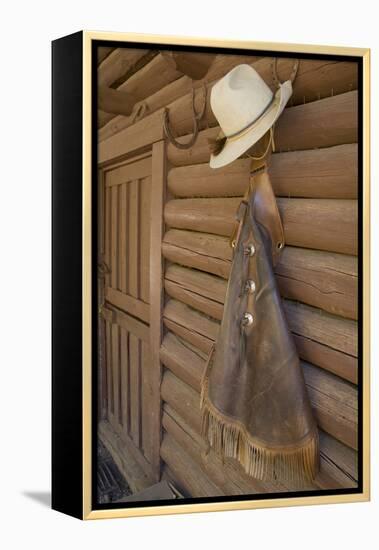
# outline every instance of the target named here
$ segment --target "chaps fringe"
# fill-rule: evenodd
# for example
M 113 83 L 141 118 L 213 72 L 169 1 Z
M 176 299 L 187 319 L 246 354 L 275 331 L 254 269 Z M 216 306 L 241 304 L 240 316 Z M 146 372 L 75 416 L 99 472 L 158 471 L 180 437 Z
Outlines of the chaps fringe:
M 212 405 L 208 398 L 208 378 L 214 346 L 209 355 L 201 383 L 201 398 L 200 402 L 202 417 L 202 434 L 209 442 L 214 451 L 224 457 L 234 458 L 238 460 L 247 474 L 260 480 L 268 480 L 303 484 L 314 479 L 318 471 L 319 449 L 318 431 L 310 435 L 303 445 L 297 448 L 276 450 L 265 448 L 253 441 L 249 436 L 242 425 L 229 420 Z

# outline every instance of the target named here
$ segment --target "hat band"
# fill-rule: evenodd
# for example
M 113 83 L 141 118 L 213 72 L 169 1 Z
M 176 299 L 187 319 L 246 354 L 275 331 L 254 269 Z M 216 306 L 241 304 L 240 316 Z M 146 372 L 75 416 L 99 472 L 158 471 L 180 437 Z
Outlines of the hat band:
M 269 102 L 258 116 L 246 126 L 237 132 L 230 135 L 226 135 L 224 136 L 229 140 L 233 140 L 238 138 L 245 134 L 246 132 L 250 130 L 252 126 L 256 124 L 266 113 L 267 111 L 275 101 L 277 97 L 278 96 L 274 95 L 273 96 Z

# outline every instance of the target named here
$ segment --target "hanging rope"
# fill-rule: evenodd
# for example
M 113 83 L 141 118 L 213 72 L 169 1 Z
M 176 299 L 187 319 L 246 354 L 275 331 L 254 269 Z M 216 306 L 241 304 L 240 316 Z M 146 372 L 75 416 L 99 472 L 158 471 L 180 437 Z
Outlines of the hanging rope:
M 195 103 L 195 92 L 193 87 L 192 90 L 192 100 L 193 122 L 193 132 L 191 137 L 188 142 L 182 143 L 176 140 L 170 127 L 169 120 L 169 109 L 165 108 L 164 112 L 164 116 L 163 123 L 165 133 L 168 139 L 173 145 L 179 149 L 188 149 L 194 145 L 198 136 L 199 132 L 199 124 L 205 113 L 207 101 L 207 89 L 205 84 L 203 84 L 204 94 L 203 100 L 203 104 L 200 112 L 196 114 Z
M 282 83 L 279 79 L 278 77 L 277 68 L 278 58 L 274 58 L 271 67 L 273 80 L 276 87 L 277 88 L 279 88 Z M 298 71 L 300 59 L 295 59 L 293 68 L 290 75 L 289 79 L 293 85 L 296 78 Z

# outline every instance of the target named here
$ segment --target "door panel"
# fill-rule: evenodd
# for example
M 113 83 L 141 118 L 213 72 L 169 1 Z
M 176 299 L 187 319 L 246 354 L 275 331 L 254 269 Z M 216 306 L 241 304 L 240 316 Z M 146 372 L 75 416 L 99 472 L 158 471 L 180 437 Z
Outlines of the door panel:
M 151 169 L 151 156 L 112 167 L 108 166 L 99 179 L 102 190 L 102 211 L 100 217 L 104 227 L 102 243 L 99 250 L 105 263 L 105 277 L 98 280 L 102 285 L 105 298 L 103 308 L 105 365 L 103 374 L 106 399 L 106 417 L 112 428 L 119 436 L 147 474 L 153 477 L 151 464 L 153 455 L 152 443 L 153 423 L 157 419 L 151 415 L 152 375 L 152 367 L 150 341 L 150 269 L 151 193 L 152 186 Z

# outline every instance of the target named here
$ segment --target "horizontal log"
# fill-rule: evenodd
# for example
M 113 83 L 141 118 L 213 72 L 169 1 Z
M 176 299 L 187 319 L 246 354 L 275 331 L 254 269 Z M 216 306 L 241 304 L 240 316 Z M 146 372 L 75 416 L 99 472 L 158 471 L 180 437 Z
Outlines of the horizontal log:
M 98 69 L 98 86 L 109 86 L 122 77 L 135 66 L 135 64 L 147 54 L 149 50 L 143 49 L 121 48 L 117 48 L 104 59 Z
M 200 271 L 188 269 L 174 264 L 168 267 L 166 271 L 164 284 L 166 293 L 171 297 L 184 303 L 216 319 L 221 320 L 223 313 L 223 305 L 226 288 L 226 280 L 204 273 Z
M 321 251 L 285 246 L 275 269 L 280 290 L 282 295 L 287 298 L 308 304 L 340 316 L 355 319 L 357 315 L 357 257 Z M 178 230 L 170 230 L 166 233 L 162 246 L 163 255 L 170 261 L 217 275 L 227 279 L 230 271 L 231 250 L 227 238 L 195 232 Z
M 191 92 L 194 87 L 194 82 L 189 76 L 183 76 L 160 89 L 156 92 L 143 100 L 145 107 L 139 116 L 143 117 L 169 105 L 182 96 Z M 200 89 L 204 83 L 218 79 L 239 63 L 250 62 L 259 58 L 248 56 L 242 56 L 230 55 L 226 56 L 218 55 L 204 78 L 195 83 L 196 90 Z M 99 131 L 98 137 L 100 141 L 108 138 L 134 123 L 134 115 L 131 117 L 118 116 L 114 118 Z
M 286 108 L 276 124 L 275 131 L 275 144 L 277 152 L 284 151 L 318 148 L 357 142 L 358 136 L 358 98 L 356 90 L 335 96 L 323 99 L 302 105 Z M 170 118 L 171 124 L 178 136 L 183 136 L 192 131 L 192 119 L 191 98 L 189 94 L 172 103 L 170 110 Z M 208 103 L 205 116 L 208 126 L 217 126 L 217 121 Z M 196 108 L 200 108 L 200 99 Z
M 178 301 L 173 300 L 169 300 L 166 305 L 163 312 L 163 322 L 168 329 L 197 347 L 204 352 L 208 353 L 216 339 L 220 324 L 184 304 Z
M 190 496 L 195 497 L 224 496 L 222 490 L 209 480 L 206 474 L 202 471 L 200 467 L 176 441 L 171 435 L 165 433 L 162 440 L 160 453 L 162 459 L 168 466 L 170 470 L 180 484 Z
M 164 366 L 168 368 L 182 380 L 200 393 L 200 380 L 204 369 L 205 363 L 203 357 L 198 353 L 189 348 L 185 341 L 168 331 L 163 340 L 160 351 L 160 359 Z
M 333 96 L 356 89 L 358 86 L 358 62 L 342 62 L 319 60 L 301 59 L 293 86 L 293 93 L 289 102 L 290 105 L 296 105 L 318 100 L 322 98 Z M 275 84 L 272 77 L 272 63 L 270 58 L 264 57 L 254 63 L 254 68 L 272 89 L 275 90 Z M 294 63 L 294 59 L 288 58 L 279 58 L 277 61 L 277 73 L 279 80 L 283 82 L 289 78 L 293 68 Z
M 231 249 L 226 238 L 221 236 L 188 231 L 174 230 L 169 230 L 165 235 L 162 244 L 162 254 L 167 260 L 221 276 L 225 279 L 229 276 L 231 257 Z
M 124 115 L 129 115 L 132 113 L 134 106 L 138 99 L 132 94 L 113 89 L 108 87 L 103 86 L 98 88 L 98 128 L 105 124 L 109 117 L 109 113 L 121 113 Z
M 286 244 L 295 246 L 342 253 L 357 255 L 357 219 L 358 215 L 357 200 L 311 199 L 298 199 L 278 198 L 277 201 L 283 222 Z M 231 235 L 235 226 L 235 214 L 241 198 L 232 198 L 209 198 L 175 199 L 168 201 L 165 207 L 164 216 L 166 224 L 170 227 L 186 229 L 227 236 Z
M 283 303 L 289 327 L 294 337 L 299 355 L 303 360 L 308 361 L 356 385 L 358 376 L 357 343 L 357 323 L 321 312 L 311 307 L 285 300 Z M 164 323 L 172 332 L 200 349 L 207 354 L 218 335 L 218 322 L 207 317 L 209 309 L 204 306 L 203 310 L 198 311 L 187 305 L 192 305 L 190 301 L 185 302 L 182 297 L 182 301 L 171 299 L 164 313 Z M 206 304 L 206 297 L 203 302 Z
M 284 197 L 352 199 L 357 198 L 357 144 L 348 144 L 328 148 L 273 154 L 270 159 L 269 169 L 271 181 L 276 195 Z M 193 197 L 231 197 L 244 195 L 248 185 L 250 168 L 250 159 L 239 159 L 225 167 L 215 170 L 211 168 L 208 163 L 174 167 L 168 172 L 168 188 L 174 196 L 182 198 Z
M 278 198 L 277 200 L 284 228 L 286 243 L 290 245 L 355 255 L 358 251 L 358 205 L 356 200 L 312 199 L 292 199 Z
M 312 307 L 302 304 L 287 300 L 284 300 L 284 306 L 291 330 L 296 334 L 305 337 L 311 338 L 315 341 L 319 342 L 333 349 L 354 357 L 358 356 L 358 340 L 357 323 L 354 321 L 335 316 Z
M 348 92 L 337 96 L 285 109 L 276 126 L 275 135 L 276 152 L 304 150 L 318 148 L 325 148 L 343 144 L 356 143 L 358 136 L 357 127 L 358 123 L 357 110 L 357 92 Z M 210 153 L 208 140 L 216 138 L 219 128 L 214 120 L 210 126 L 214 126 L 199 133 L 198 140 L 192 148 L 185 150 L 181 150 L 169 144 L 167 151 L 169 161 L 176 166 L 209 162 Z M 184 136 L 178 140 L 184 142 L 188 140 L 191 131 L 190 118 L 172 122 L 178 134 Z M 181 105 L 182 110 L 190 107 Z M 180 117 L 179 111 L 176 116 Z
M 201 199 L 174 199 L 167 202 L 165 207 L 164 216 L 166 224 L 170 227 L 187 229 L 227 236 L 231 236 L 235 223 L 235 214 L 241 199 L 239 198 L 223 198 Z
M 357 474 L 357 454 L 354 450 L 320 430 L 320 471 L 314 482 L 315 487 L 326 488 L 344 488 L 356 486 Z M 187 433 L 191 435 L 191 439 L 201 446 L 203 441 L 200 435 L 200 394 L 194 390 L 172 373 L 166 372 L 163 377 L 164 393 L 163 400 L 168 403 L 171 414 L 175 413 L 175 419 Z M 227 467 L 232 467 L 235 475 L 239 473 L 245 475 L 234 460 L 227 460 Z M 294 490 L 294 486 L 286 488 Z M 244 485 L 245 491 L 249 486 Z
M 358 449 L 358 400 L 357 391 L 355 387 L 343 381 L 338 377 L 309 364 L 303 363 L 303 369 L 307 388 L 311 403 L 313 408 L 319 427 L 346 445 L 354 449 Z
M 280 492 L 287 491 L 289 487 L 278 483 L 263 482 L 246 475 L 237 461 L 229 459 L 223 459 L 216 454 L 213 450 L 208 448 L 206 441 L 183 420 L 172 407 L 165 403 L 162 419 L 162 424 L 164 428 L 179 444 L 201 468 L 211 481 L 221 488 L 226 495 L 259 494 L 271 492 Z

